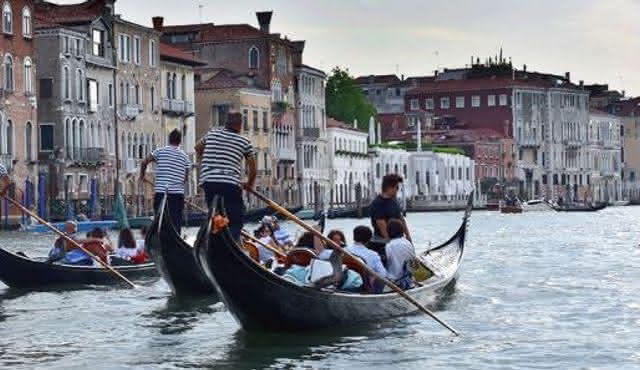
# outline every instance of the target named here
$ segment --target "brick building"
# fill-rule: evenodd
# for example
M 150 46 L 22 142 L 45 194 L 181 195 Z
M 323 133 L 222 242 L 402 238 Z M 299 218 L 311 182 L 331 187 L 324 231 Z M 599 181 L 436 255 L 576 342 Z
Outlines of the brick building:
M 38 185 L 46 185 L 45 181 L 40 181 L 36 155 L 38 121 L 35 77 L 36 73 L 36 62 L 33 38 L 33 2 L 24 0 L 3 1 L 3 15 L 1 23 L 0 54 L 2 61 L 2 70 L 0 74 L 0 160 L 14 178 L 18 192 L 11 190 L 10 194 L 20 200 L 25 201 L 29 207 L 37 206 Z M 19 213 L 12 207 L 8 209 L 2 206 L 3 223 L 20 223 Z M 42 215 L 46 207 L 38 207 Z M 28 196 L 23 197 L 23 188 Z

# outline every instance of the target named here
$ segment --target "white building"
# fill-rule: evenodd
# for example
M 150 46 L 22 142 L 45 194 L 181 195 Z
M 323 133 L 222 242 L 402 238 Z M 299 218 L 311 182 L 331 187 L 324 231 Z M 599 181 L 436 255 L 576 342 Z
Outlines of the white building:
M 409 172 L 409 161 L 410 153 L 403 149 L 379 147 L 370 148 L 371 157 L 370 162 L 372 175 L 371 186 L 371 197 L 374 197 L 381 192 L 382 180 L 385 175 L 392 174 L 397 174 L 403 177 L 404 181 L 400 191 L 399 198 L 403 200 L 411 195 L 408 191 L 407 187 L 410 181 Z
M 329 143 L 330 181 L 331 187 L 330 194 L 331 204 L 338 205 L 352 203 L 358 200 L 357 188 L 361 190 L 361 200 L 368 200 L 370 192 L 371 168 L 368 153 L 368 134 L 357 129 L 355 124 L 351 126 L 327 117 L 327 136 Z
M 473 191 L 475 182 L 474 169 L 475 162 L 470 158 L 461 154 L 457 154 L 426 152 L 415 152 L 410 154 L 409 160 L 410 166 L 409 176 L 406 186 L 408 197 L 418 199 L 443 200 L 465 200 L 467 195 Z
M 329 162 L 329 151 L 327 139 L 327 130 L 325 108 L 325 84 L 326 74 L 322 71 L 306 65 L 299 65 L 296 69 L 296 103 L 298 118 L 297 143 L 299 187 L 302 206 L 307 207 L 324 204 L 325 196 L 330 189 Z
M 597 202 L 602 201 L 610 202 L 622 200 L 622 182 L 621 178 L 622 164 L 622 139 L 620 133 L 621 122 L 619 118 L 597 110 L 590 110 L 588 130 L 586 134 L 588 138 L 587 156 L 587 163 L 590 170 L 590 176 L 586 177 L 589 185 L 589 190 L 587 197 Z

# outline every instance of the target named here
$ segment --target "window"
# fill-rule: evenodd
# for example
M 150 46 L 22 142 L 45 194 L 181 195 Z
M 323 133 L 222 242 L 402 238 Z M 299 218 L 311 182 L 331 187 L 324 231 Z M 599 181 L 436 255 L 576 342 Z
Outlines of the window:
M 154 66 L 156 66 L 157 53 L 156 49 L 156 45 L 155 40 L 150 40 L 149 45 L 149 65 L 153 67 Z
M 134 93 L 135 103 L 136 105 L 140 105 L 140 89 L 138 84 L 136 84 L 134 89 Z
M 458 180 L 462 180 L 462 167 L 459 167 L 458 170 Z
M 244 109 L 246 110 L 243 110 L 243 129 L 246 131 L 248 131 L 248 110 Z
M 92 52 L 94 56 L 104 57 L 104 35 L 105 35 L 104 31 L 96 29 L 95 28 L 92 32 Z
M 23 7 L 22 18 L 22 24 L 23 36 L 29 38 L 32 36 L 32 29 L 31 12 L 29 8 L 25 7 L 24 9 Z
M 507 96 L 506 94 L 503 94 L 499 95 L 499 105 L 502 106 L 506 106 L 507 104 Z
M 187 91 L 186 82 L 186 75 L 183 74 L 181 80 L 181 98 L 183 101 L 186 100 L 186 89 Z
M 13 33 L 12 24 L 12 11 L 10 3 L 7 1 L 5 1 L 3 7 L 3 32 L 7 34 L 11 34 Z
M 268 117 L 268 113 L 267 111 L 263 111 L 263 128 L 264 132 L 269 132 L 269 127 L 268 123 L 269 119 Z
M 252 69 L 257 69 L 259 65 L 259 53 L 258 49 L 254 46 L 252 46 L 249 51 L 249 68 Z
M 450 171 L 451 179 L 451 180 L 455 180 L 455 168 L 451 167 Z
M 474 96 L 472 96 L 472 101 L 471 103 L 472 107 L 480 107 L 480 96 L 476 95 Z
M 81 70 L 77 70 L 76 75 L 77 79 L 76 83 L 77 87 L 77 99 L 80 101 L 84 101 L 84 97 L 83 78 L 83 74 Z
M 171 90 L 172 84 L 172 76 L 170 72 L 167 72 L 166 77 L 166 95 L 168 99 L 171 99 L 172 97 L 172 88 Z
M 25 157 L 27 161 L 32 161 L 32 125 L 31 121 L 26 123 L 25 132 Z
M 25 93 L 30 94 L 33 92 L 33 83 L 32 62 L 30 58 L 26 57 L 24 61 L 24 87 Z
M 87 176 L 88 175 L 79 175 L 79 189 L 77 189 L 81 192 L 86 192 L 88 191 Z
M 95 80 L 89 80 L 88 83 L 89 105 L 89 109 L 91 112 L 95 112 L 98 110 L 99 98 L 98 94 L 99 94 L 98 82 Z
M 131 40 L 130 36 L 125 34 L 121 34 L 119 37 L 119 57 L 120 61 L 125 62 L 130 62 L 131 58 Z
M 434 102 L 433 98 L 427 98 L 425 101 L 425 106 L 427 110 L 433 110 L 434 108 Z
M 54 147 L 54 126 L 47 124 L 41 124 L 40 127 L 40 151 L 53 151 Z
M 136 36 L 135 38 L 134 36 L 133 49 L 133 53 L 134 63 L 136 64 L 140 64 L 141 58 L 141 49 L 140 51 L 141 42 L 140 38 Z
M 152 86 L 150 89 L 150 107 L 152 112 L 154 111 L 155 107 L 155 88 Z
M 410 104 L 410 109 L 414 111 L 419 110 L 419 103 L 418 99 L 411 99 Z
M 465 97 L 463 96 L 459 96 L 457 97 L 456 98 L 456 108 L 464 108 L 465 106 Z
M 440 100 L 440 108 L 443 109 L 449 109 L 450 105 L 449 102 L 449 98 L 447 97 L 442 97 Z
M 14 90 L 14 86 L 13 63 L 13 58 L 8 53 L 5 57 L 4 62 L 4 72 L 5 82 L 4 86 L 5 90 L 9 91 L 13 91 Z
M 252 111 L 253 124 L 253 128 L 254 132 L 257 132 L 259 129 L 258 124 L 259 120 L 258 113 L 257 109 Z
M 80 57 L 82 49 L 81 46 L 81 40 L 79 39 L 74 39 L 75 47 L 75 55 Z
M 488 95 L 487 100 L 487 105 L 490 106 L 495 106 L 496 104 L 495 95 Z
M 114 100 L 113 97 L 113 84 L 110 83 L 108 86 L 108 99 L 109 107 L 113 107 Z
M 40 98 L 51 98 L 53 94 L 53 79 L 49 78 L 43 78 L 41 79 L 40 80 Z

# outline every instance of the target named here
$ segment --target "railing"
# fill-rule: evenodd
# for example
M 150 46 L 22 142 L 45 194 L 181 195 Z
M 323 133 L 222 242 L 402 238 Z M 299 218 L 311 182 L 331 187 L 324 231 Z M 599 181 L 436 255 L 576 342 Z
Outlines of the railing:
M 294 161 L 296 160 L 296 151 L 292 148 L 284 147 L 280 147 L 276 149 L 276 155 L 279 160 L 283 160 Z
M 303 128 L 303 137 L 312 138 L 316 138 L 316 139 L 320 137 L 320 129 L 318 128 Z
M 3 154 L 1 155 L 0 156 L 0 163 L 5 167 L 8 172 L 11 172 L 13 169 L 13 159 L 11 154 Z
M 104 148 L 99 148 L 95 147 L 89 148 L 79 148 L 77 147 L 73 148 L 67 147 L 67 159 L 70 160 L 80 161 L 87 162 L 98 162 L 104 160 L 105 156 Z
M 136 104 L 123 104 L 121 105 L 120 106 L 120 114 L 125 118 L 131 120 L 135 119 L 139 114 L 141 110 L 140 111 L 140 106 Z
M 528 136 L 521 138 L 518 142 L 519 145 L 523 147 L 533 147 L 540 146 L 540 141 L 535 137 L 531 136 Z
M 578 147 L 582 146 L 582 142 L 580 140 L 574 139 L 565 139 L 564 141 L 563 139 L 563 144 L 569 147 Z
M 172 99 L 168 99 L 166 98 L 162 100 L 162 106 L 163 112 L 168 113 L 172 113 L 177 115 L 181 115 L 185 114 L 189 115 L 194 113 L 194 107 L 193 102 L 184 100 Z

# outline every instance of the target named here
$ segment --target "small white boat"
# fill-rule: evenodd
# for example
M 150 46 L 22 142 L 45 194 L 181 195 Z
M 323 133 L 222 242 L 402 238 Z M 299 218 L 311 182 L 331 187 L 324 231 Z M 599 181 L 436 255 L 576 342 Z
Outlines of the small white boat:
M 522 208 L 524 212 L 545 211 L 549 211 L 553 210 L 552 206 L 547 202 L 543 200 L 537 199 L 533 200 L 532 200 L 525 202 L 522 203 Z

